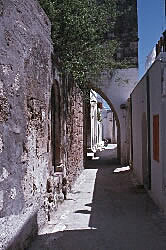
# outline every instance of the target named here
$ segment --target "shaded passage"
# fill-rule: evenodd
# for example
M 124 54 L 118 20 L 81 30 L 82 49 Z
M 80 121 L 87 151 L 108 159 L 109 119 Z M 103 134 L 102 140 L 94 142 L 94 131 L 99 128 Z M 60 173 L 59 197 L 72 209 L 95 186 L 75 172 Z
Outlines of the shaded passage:
M 68 199 L 60 206 L 54 217 L 46 227 L 41 231 L 29 250 L 37 250 L 42 249 L 47 250 L 136 250 L 162 250 L 166 249 L 166 222 L 164 218 L 147 194 L 144 189 L 140 189 L 134 182 L 132 178 L 132 172 L 127 168 L 120 166 L 114 157 L 116 149 L 108 149 L 98 154 L 99 160 L 88 161 L 85 169 L 79 178 L 71 194 L 68 195 Z

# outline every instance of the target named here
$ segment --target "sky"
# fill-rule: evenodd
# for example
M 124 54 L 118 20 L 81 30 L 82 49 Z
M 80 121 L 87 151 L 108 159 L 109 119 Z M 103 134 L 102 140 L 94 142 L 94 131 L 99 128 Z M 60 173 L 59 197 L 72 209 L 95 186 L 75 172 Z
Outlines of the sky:
M 164 30 L 165 29 L 166 29 L 164 13 L 164 4 L 165 0 L 137 0 L 138 14 L 138 27 L 139 47 L 139 79 L 142 77 L 145 72 L 145 64 L 147 55 L 149 54 L 160 38 Z

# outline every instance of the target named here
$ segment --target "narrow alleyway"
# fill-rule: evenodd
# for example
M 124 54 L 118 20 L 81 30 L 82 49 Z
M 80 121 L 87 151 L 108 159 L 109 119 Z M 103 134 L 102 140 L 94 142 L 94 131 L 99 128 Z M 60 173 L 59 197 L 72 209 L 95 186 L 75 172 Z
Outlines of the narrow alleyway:
M 45 228 L 41 231 L 29 250 L 166 250 L 166 226 L 165 219 L 146 193 L 143 189 L 138 188 L 133 180 L 131 171 L 119 171 L 124 170 L 116 161 L 115 154 L 115 150 L 107 150 L 99 153 L 100 158 L 92 161 L 88 161 L 86 168 L 79 178 L 71 194 L 68 195 L 67 199 L 59 208 L 55 216 Z

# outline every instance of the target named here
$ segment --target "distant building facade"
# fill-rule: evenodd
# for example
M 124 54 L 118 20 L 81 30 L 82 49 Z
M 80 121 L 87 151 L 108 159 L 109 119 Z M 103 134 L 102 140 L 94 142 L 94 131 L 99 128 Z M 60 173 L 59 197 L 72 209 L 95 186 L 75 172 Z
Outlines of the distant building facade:
M 98 102 L 97 98 L 97 94 L 95 91 L 91 90 L 90 93 L 90 111 L 91 129 L 91 148 L 92 152 L 95 152 L 102 147 L 103 144 L 102 139 L 102 117 L 101 113 L 102 109 L 102 103 Z
M 102 126 L 103 140 L 107 140 L 108 142 L 113 144 L 117 144 L 117 127 L 115 118 L 114 113 L 110 110 L 103 109 L 102 112 Z

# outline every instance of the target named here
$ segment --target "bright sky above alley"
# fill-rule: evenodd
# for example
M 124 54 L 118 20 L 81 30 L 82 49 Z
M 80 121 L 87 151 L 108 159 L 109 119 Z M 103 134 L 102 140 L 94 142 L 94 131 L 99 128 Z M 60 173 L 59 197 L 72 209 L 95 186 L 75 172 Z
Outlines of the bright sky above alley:
M 165 0 L 138 0 L 138 21 L 139 27 L 138 25 L 139 31 L 139 35 L 138 33 L 139 41 L 139 75 L 140 79 L 142 77 L 145 70 L 145 63 L 147 55 L 148 55 L 159 39 L 162 33 L 166 28 L 165 13 Z

